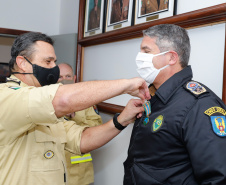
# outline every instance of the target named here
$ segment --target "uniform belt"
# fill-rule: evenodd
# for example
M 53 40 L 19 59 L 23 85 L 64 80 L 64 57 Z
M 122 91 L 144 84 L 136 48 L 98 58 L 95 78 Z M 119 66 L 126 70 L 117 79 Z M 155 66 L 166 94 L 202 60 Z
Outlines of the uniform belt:
M 81 156 L 71 156 L 71 164 L 83 163 L 84 162 L 92 161 L 92 158 L 90 153 L 86 154 L 85 154 Z

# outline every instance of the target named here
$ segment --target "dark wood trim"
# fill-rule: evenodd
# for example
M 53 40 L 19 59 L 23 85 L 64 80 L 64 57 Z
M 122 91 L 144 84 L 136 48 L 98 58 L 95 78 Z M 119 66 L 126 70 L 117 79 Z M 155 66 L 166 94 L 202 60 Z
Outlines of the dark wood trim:
M 225 51 L 224 55 L 225 53 L 224 58 L 224 63 L 223 78 L 223 86 L 222 99 L 226 105 L 226 24 L 225 26 Z
M 78 26 L 78 30 L 77 41 L 80 41 L 83 37 L 84 31 L 84 27 L 85 11 L 85 4 L 86 0 L 80 0 L 79 5 L 79 15 Z M 82 69 L 81 65 L 82 67 L 83 55 L 83 48 L 81 44 L 77 43 L 76 66 L 76 77 L 77 75 L 76 81 L 78 82 L 82 81 Z
M 104 112 L 113 114 L 117 113 L 121 113 L 123 111 L 124 107 L 124 106 L 117 105 L 108 103 L 100 102 L 102 103 L 97 104 L 98 110 Z
M 189 28 L 199 26 L 216 23 L 218 22 L 222 22 L 226 21 L 226 3 L 225 3 L 218 5 L 198 10 L 178 15 L 149 22 L 137 25 L 132 26 L 125 28 L 112 31 L 101 34 L 83 38 L 78 39 L 78 44 L 82 45 L 83 47 L 95 45 L 108 43 L 118 41 L 126 40 L 134 38 L 141 37 L 142 35 L 142 30 L 144 30 L 154 25 L 161 24 L 169 23 L 170 24 L 175 24 L 185 28 Z M 84 28 L 84 21 L 78 25 L 83 25 L 82 28 Z M 84 12 L 83 14 L 83 19 L 84 17 Z
M 226 3 L 221 4 L 214 6 L 186 13 L 177 15 L 170 17 L 153 21 L 146 23 L 125 28 L 105 33 L 84 38 L 83 36 L 84 30 L 85 1 L 86 0 L 80 0 L 79 24 L 78 39 L 78 47 L 82 47 L 79 50 L 80 53 L 77 53 L 77 67 L 81 66 L 82 58 L 84 54 L 84 47 L 102 44 L 131 39 L 135 38 L 142 37 L 142 31 L 154 25 L 167 23 L 171 24 L 175 24 L 187 29 L 197 27 L 224 22 L 226 22 Z M 113 114 L 123 110 L 124 107 L 112 104 L 104 103 L 99 103 L 98 106 L 99 110 L 104 112 L 113 113 Z M 223 100 L 226 104 L 226 55 L 225 53 L 224 64 L 224 71 L 223 90 Z M 80 68 L 76 70 L 78 71 L 77 76 L 81 82 L 82 76 L 81 70 Z M 226 54 L 226 49 L 225 52 Z
M 3 34 L 7 36 L 8 35 L 14 35 L 15 36 L 29 32 L 30 31 L 20 30 L 12 29 L 4 28 L 0 28 L 0 34 Z

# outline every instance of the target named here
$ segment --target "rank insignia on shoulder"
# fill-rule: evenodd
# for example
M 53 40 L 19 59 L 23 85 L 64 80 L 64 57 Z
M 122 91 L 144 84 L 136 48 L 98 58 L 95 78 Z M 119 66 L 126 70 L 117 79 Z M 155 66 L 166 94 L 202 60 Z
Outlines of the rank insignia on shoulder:
M 46 159 L 50 159 L 54 156 L 54 152 L 50 150 L 48 150 L 44 155 L 44 156 Z
M 199 95 L 203 93 L 207 92 L 205 88 L 201 85 L 198 83 L 194 81 L 191 81 L 186 84 L 186 89 L 187 89 L 191 92 L 196 95 Z
M 154 121 L 153 123 L 152 130 L 153 132 L 157 132 L 155 131 L 159 130 L 163 123 L 164 118 L 163 115 L 159 115 Z
M 207 109 L 204 113 L 209 116 L 211 121 L 212 127 L 213 130 L 215 134 L 221 137 L 225 137 L 226 135 L 226 130 L 225 126 L 226 118 L 225 119 L 226 112 L 223 108 L 219 107 L 212 107 L 208 109 Z
M 11 87 L 13 86 L 9 87 L 10 88 L 16 90 L 20 89 L 21 87 L 16 86 L 18 87 Z
M 99 113 L 98 109 L 96 105 L 93 105 L 94 110 L 99 116 Z

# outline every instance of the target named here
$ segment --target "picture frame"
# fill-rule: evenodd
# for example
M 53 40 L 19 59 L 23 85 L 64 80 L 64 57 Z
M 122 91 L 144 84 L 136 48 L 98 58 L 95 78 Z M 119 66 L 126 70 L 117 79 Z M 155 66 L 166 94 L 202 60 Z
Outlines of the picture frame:
M 176 14 L 176 10 L 177 0 L 136 0 L 135 4 L 134 17 L 134 23 L 135 25 L 151 21 L 158 19 L 164 18 L 172 16 Z
M 0 62 L 0 83 L 5 83 L 6 77 L 9 77 L 10 74 L 9 69 L 9 64 L 7 63 Z
M 131 26 L 133 22 L 132 20 L 133 8 L 133 4 L 134 0 L 108 0 L 106 9 L 107 9 L 106 13 L 106 17 L 105 32 L 112 31 L 118 29 L 127 27 Z
M 84 31 L 84 37 L 86 37 L 103 33 L 103 26 L 104 10 L 104 6 L 105 0 L 86 0 L 85 16 Z

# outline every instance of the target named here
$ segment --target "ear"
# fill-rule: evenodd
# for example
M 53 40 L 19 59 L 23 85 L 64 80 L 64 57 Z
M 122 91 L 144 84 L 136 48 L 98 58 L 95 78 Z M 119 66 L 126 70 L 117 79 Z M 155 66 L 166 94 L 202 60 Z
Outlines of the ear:
M 175 63 L 179 62 L 179 57 L 177 53 L 178 52 L 172 51 L 169 52 L 170 56 L 169 64 L 172 65 L 177 64 Z
M 16 59 L 16 63 L 19 69 L 23 71 L 24 73 L 26 70 L 26 62 L 23 56 L 17 56 Z

